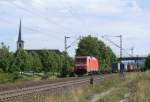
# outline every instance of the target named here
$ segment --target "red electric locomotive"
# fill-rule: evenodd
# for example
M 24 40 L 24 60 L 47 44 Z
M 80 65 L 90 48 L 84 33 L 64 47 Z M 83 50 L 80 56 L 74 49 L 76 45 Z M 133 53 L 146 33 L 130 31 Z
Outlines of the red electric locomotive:
M 93 73 L 97 73 L 99 69 L 99 67 L 98 60 L 96 58 L 88 56 L 76 56 L 75 61 L 75 73 L 80 74 Z

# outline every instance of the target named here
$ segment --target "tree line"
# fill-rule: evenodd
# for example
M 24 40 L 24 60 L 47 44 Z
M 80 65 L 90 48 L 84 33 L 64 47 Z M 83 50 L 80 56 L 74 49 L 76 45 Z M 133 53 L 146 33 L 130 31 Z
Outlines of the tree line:
M 67 57 L 65 57 L 65 53 L 63 52 L 60 54 L 57 53 L 52 51 L 47 50 L 43 50 L 41 53 L 37 53 L 33 51 L 29 53 L 29 52 L 23 49 L 19 49 L 15 52 L 10 52 L 8 47 L 3 43 L 1 43 L 0 46 L 0 72 L 8 73 L 21 74 L 24 72 L 32 72 L 34 76 L 34 73 L 44 73 L 45 77 L 46 77 L 50 74 L 56 76 L 63 76 L 72 75 L 74 70 L 74 59 L 71 57 L 67 55 Z M 103 41 L 99 40 L 97 37 L 93 37 L 89 35 L 90 36 L 83 37 L 79 42 L 78 47 L 76 50 L 76 56 L 92 56 L 97 58 L 99 62 L 100 72 L 109 71 L 111 71 L 111 64 L 118 61 L 115 54 L 110 47 L 106 45 Z M 150 67 L 150 55 L 146 58 L 145 69 L 149 69 Z M 66 62 L 67 60 L 67 64 L 66 66 Z
M 14 53 L 9 51 L 9 47 L 8 47 L 2 43 L 1 42 L 0 51 L 0 71 L 6 73 L 20 73 L 20 74 L 24 72 L 28 72 L 39 73 L 43 72 L 45 76 L 48 76 L 49 72 L 52 75 L 61 76 L 65 76 L 71 72 L 72 72 L 73 68 L 73 59 L 71 57 L 67 56 L 67 58 L 65 58 L 64 53 L 59 54 L 53 51 L 45 50 L 44 49 L 41 53 L 37 53 L 33 51 L 31 52 L 29 52 L 23 49 L 19 49 L 15 52 Z M 65 59 L 67 59 L 67 68 L 63 68 L 66 67 L 65 63 Z

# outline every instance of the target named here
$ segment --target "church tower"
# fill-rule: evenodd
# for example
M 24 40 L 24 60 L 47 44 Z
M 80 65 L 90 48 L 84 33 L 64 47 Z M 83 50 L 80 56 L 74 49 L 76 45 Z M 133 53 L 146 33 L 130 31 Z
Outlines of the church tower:
M 21 32 L 21 18 L 20 20 L 19 33 L 18 39 L 17 42 L 17 49 L 21 48 L 22 50 L 24 47 L 24 40 L 23 42 L 21 35 L 22 37 Z

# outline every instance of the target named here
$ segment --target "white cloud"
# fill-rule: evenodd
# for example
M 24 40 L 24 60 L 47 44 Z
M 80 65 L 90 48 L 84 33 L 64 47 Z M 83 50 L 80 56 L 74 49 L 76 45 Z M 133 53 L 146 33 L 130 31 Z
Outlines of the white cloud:
M 82 34 L 100 34 L 104 34 L 113 35 L 124 34 L 124 44 L 125 48 L 129 48 L 134 45 L 138 52 L 142 53 L 146 53 L 150 52 L 150 50 L 146 50 L 148 41 L 150 30 L 149 31 L 150 24 L 148 23 L 150 20 L 150 12 L 144 12 L 142 8 L 141 8 L 136 0 L 79 0 L 13 0 L 14 5 L 10 0 L 2 4 L 0 0 L 0 6 L 3 5 L 3 9 L 0 10 L 7 13 L 3 16 L 9 18 L 9 22 L 13 23 L 13 25 L 9 25 L 10 28 L 15 26 L 14 33 L 19 30 L 15 28 L 18 26 L 19 18 L 23 15 L 23 31 L 25 43 L 26 48 L 45 48 L 43 47 L 52 48 L 58 48 L 63 49 L 63 42 L 64 35 L 77 35 L 78 36 Z M 69 50 L 71 54 L 73 50 Z M 4 28 L 8 27 L 6 24 Z M 6 22 L 2 19 L 3 23 Z M 5 5 L 9 3 L 9 6 Z M 7 12 L 4 10 L 10 10 Z M 4 26 L 1 23 L 0 26 Z M 137 49 L 141 46 L 142 48 Z M 11 16 L 7 16 L 11 14 Z M 112 48 L 116 49 L 115 47 Z

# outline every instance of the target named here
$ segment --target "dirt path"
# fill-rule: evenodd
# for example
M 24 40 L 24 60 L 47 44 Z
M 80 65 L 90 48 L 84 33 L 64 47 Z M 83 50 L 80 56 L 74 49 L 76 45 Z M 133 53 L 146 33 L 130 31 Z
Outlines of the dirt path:
M 132 81 L 126 81 L 124 82 L 117 87 L 118 88 L 114 87 L 110 88 L 106 91 L 99 94 L 95 94 L 92 98 L 90 102 L 96 102 L 108 95 L 114 91 L 118 90 L 120 85 L 121 86 L 122 86 L 127 84 L 131 82 Z M 121 102 L 127 102 L 123 100 L 122 100 Z
M 95 94 L 92 98 L 91 102 L 96 102 L 101 99 L 107 95 L 108 95 L 113 91 L 117 89 L 118 88 L 113 88 L 115 87 L 111 88 L 108 90 L 99 94 Z
M 130 93 L 127 93 L 123 96 L 125 97 L 121 100 L 119 101 L 122 102 L 128 102 L 128 98 L 130 95 Z

